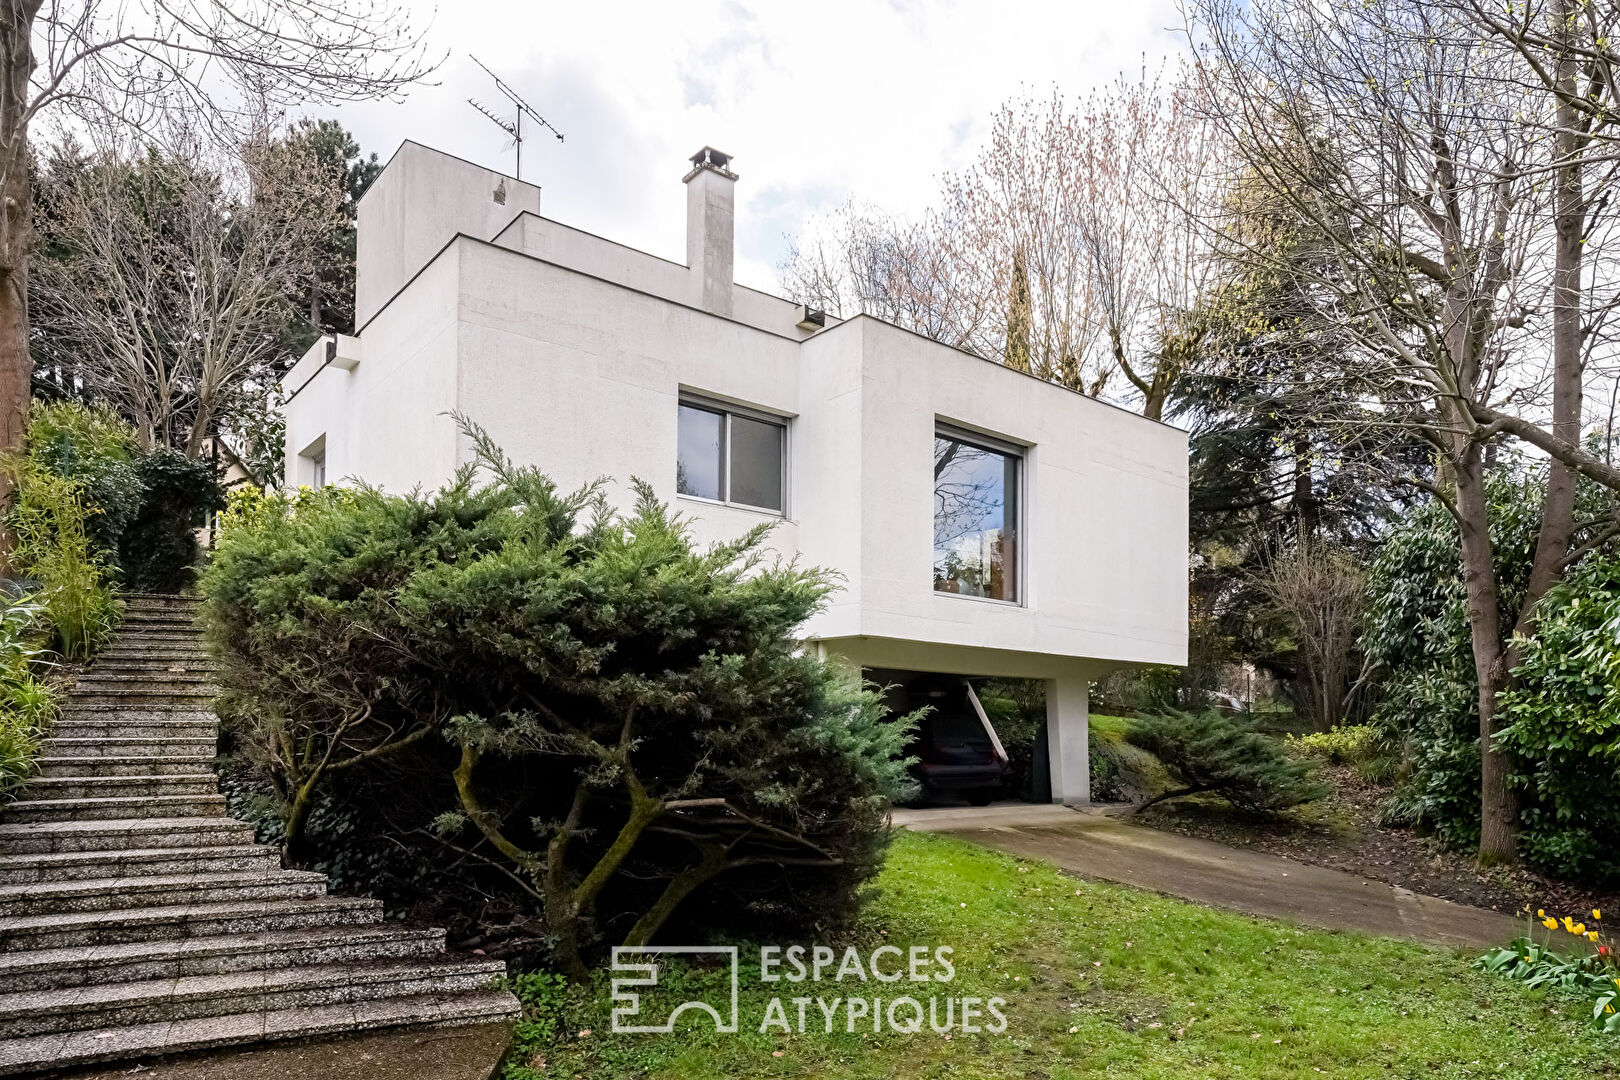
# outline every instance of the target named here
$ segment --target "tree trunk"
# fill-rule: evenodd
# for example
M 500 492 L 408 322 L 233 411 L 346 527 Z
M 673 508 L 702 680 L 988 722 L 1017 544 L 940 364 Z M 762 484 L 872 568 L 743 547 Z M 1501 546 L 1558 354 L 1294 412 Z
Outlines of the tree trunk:
M 290 861 L 298 863 L 305 853 L 304 827 L 313 804 L 313 798 L 322 774 L 318 772 L 295 785 L 294 796 L 284 824 L 284 849 Z
M 672 878 L 659 898 L 640 918 L 625 937 L 623 944 L 627 946 L 647 945 L 683 900 L 699 887 L 726 869 L 726 849 L 720 844 L 701 845 L 701 856 L 698 862 L 682 871 Z
M 1497 698 L 1505 683 L 1498 593 L 1480 446 L 1468 441 L 1454 461 L 1457 511 L 1466 602 L 1476 674 L 1481 754 L 1481 830 L 1479 856 L 1482 864 L 1511 863 L 1516 859 L 1517 804 L 1510 782 L 1507 756 L 1493 745 L 1499 726 L 1496 719 Z
M 1579 93 L 1575 60 L 1567 53 L 1556 62 L 1555 75 L 1559 101 L 1556 120 L 1554 209 L 1555 251 L 1552 327 L 1553 374 L 1551 431 L 1555 437 L 1571 444 L 1579 444 L 1582 403 L 1582 350 L 1583 344 L 1581 283 L 1586 212 L 1582 176 L 1583 118 L 1571 98 Z M 1527 592 L 1515 628 L 1516 634 L 1533 634 L 1536 604 L 1562 575 L 1564 561 L 1571 547 L 1577 474 L 1568 464 L 1551 458 L 1540 528 L 1531 566 Z M 1553 13 L 1553 36 L 1568 45 L 1576 17 L 1574 0 L 1556 0 Z M 1518 649 L 1510 643 L 1506 668 L 1516 667 Z
M 1299 548 L 1302 552 L 1310 549 L 1316 534 L 1318 515 L 1313 486 L 1311 446 L 1308 439 L 1300 435 L 1294 439 L 1292 449 L 1294 464 L 1294 479 L 1292 501 L 1297 523 Z
M 30 75 L 35 65 L 31 47 L 32 25 L 42 0 L 15 0 L 0 9 L 0 452 L 19 450 L 24 444 L 33 368 L 28 343 L 27 265 L 32 213 L 26 122 Z M 10 549 L 10 536 L 0 529 L 0 574 L 10 569 L 4 563 L 4 552 Z M 9 483 L 0 475 L 0 505 L 10 496 Z

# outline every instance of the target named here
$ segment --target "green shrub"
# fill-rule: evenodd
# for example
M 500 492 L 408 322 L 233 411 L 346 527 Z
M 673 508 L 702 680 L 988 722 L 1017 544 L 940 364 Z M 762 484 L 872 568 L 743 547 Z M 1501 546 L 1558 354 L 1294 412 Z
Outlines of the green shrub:
M 1620 864 L 1614 859 L 1620 831 L 1620 557 L 1589 559 L 1541 601 L 1537 637 L 1524 643 L 1521 664 L 1513 671 L 1514 686 L 1502 695 L 1501 710 L 1507 726 L 1498 738 L 1511 750 L 1527 795 L 1521 813 L 1521 843 L 1528 858 L 1563 875 L 1607 882 L 1620 881 Z
M 105 559 L 92 542 L 89 523 L 96 511 L 86 499 L 82 480 L 53 472 L 32 455 L 11 454 L 0 460 L 0 464 L 13 486 L 13 499 L 5 514 L 5 524 L 12 536 L 11 562 L 22 575 L 40 582 L 38 600 L 54 633 L 54 645 L 65 658 L 85 660 L 110 632 L 116 614 Z
M 57 696 L 49 685 L 36 678 L 33 669 L 41 660 L 39 623 L 45 613 L 40 605 L 23 598 L 0 604 L 0 797 L 7 796 L 31 774 L 40 735 L 56 712 Z
M 1141 716 L 1126 736 L 1131 742 L 1158 757 L 1176 786 L 1150 799 L 1144 806 L 1172 798 L 1201 793 L 1218 794 L 1237 808 L 1256 813 L 1272 813 L 1322 797 L 1329 789 L 1312 778 L 1313 765 L 1289 756 L 1277 741 L 1217 710 L 1196 713 L 1176 711 Z
M 1388 733 L 1391 742 L 1409 746 L 1412 774 L 1396 791 L 1383 820 L 1420 826 L 1450 846 L 1467 849 L 1478 846 L 1480 806 L 1480 761 L 1477 692 L 1455 521 L 1440 502 L 1428 502 L 1412 508 L 1393 527 L 1368 572 L 1369 606 L 1361 645 L 1365 654 L 1384 674 L 1384 688 L 1372 722 Z M 1486 474 L 1492 540 L 1503 610 L 1514 611 L 1523 598 L 1540 521 L 1540 490 L 1535 473 L 1508 462 Z
M 137 591 L 175 591 L 190 582 L 199 553 L 195 531 L 205 523 L 207 512 L 225 507 L 215 465 L 163 448 L 140 451 L 132 427 L 106 406 L 86 406 L 71 402 L 35 403 L 31 411 L 27 453 L 18 463 L 38 485 L 53 477 L 71 484 L 71 496 L 84 506 L 82 530 L 107 579 Z
M 208 512 L 225 509 L 226 504 L 215 466 L 206 460 L 191 460 L 176 451 L 161 449 L 140 456 L 134 468 L 142 489 L 142 502 L 117 539 L 117 561 L 122 585 L 137 591 L 175 592 L 192 583 L 200 552 L 196 531 L 204 525 Z
M 324 490 L 237 506 L 203 581 L 211 643 L 221 659 L 228 729 L 238 751 L 279 801 L 290 848 L 300 859 L 337 859 L 355 848 L 390 853 L 370 887 L 398 907 L 445 915 L 512 952 L 544 952 L 577 977 L 583 953 L 607 941 L 643 942 L 674 918 L 688 936 L 753 918 L 774 927 L 826 928 L 848 917 L 883 855 L 888 802 L 907 793 L 906 723 L 888 723 L 881 695 L 799 648 L 793 630 L 822 604 L 832 585 L 826 573 L 763 559 L 764 527 L 733 543 L 696 551 L 685 526 L 643 487 L 632 513 L 609 513 L 596 485 L 565 496 L 536 470 L 516 467 L 471 426 L 479 461 L 436 494 Z
M 1591 552 L 1545 600 L 1536 639 L 1525 643 L 1521 666 L 1499 705 L 1512 733 L 1500 737 L 1511 756 L 1520 798 L 1522 854 L 1556 873 L 1610 881 L 1620 880 L 1612 855 L 1620 814 L 1620 769 L 1614 720 L 1615 631 L 1605 621 L 1614 614 L 1617 562 L 1610 545 Z M 1408 512 L 1391 531 L 1369 573 L 1370 609 L 1363 649 L 1386 674 L 1382 702 L 1373 720 L 1391 742 L 1405 743 L 1412 771 L 1380 812 L 1380 821 L 1426 828 L 1450 846 L 1469 848 L 1478 844 L 1480 754 L 1476 687 L 1454 521 L 1444 507 L 1430 502 Z M 1509 462 L 1487 476 L 1492 538 L 1504 611 L 1513 611 L 1522 603 L 1540 523 L 1541 493 L 1535 470 Z M 1584 482 L 1578 493 L 1577 519 L 1603 520 L 1607 496 Z
M 1386 782 L 1395 775 L 1399 762 L 1398 755 L 1390 745 L 1386 733 L 1374 724 L 1340 724 L 1326 731 L 1301 735 L 1291 734 L 1285 736 L 1289 749 L 1299 754 L 1350 767 L 1362 778 L 1372 782 Z

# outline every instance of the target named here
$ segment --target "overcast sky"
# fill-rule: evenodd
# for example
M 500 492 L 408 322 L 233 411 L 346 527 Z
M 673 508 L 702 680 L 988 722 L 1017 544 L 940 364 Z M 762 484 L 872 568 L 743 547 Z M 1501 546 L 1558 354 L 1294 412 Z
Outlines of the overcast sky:
M 499 0 L 403 0 L 447 60 L 427 85 L 415 88 L 404 103 L 363 103 L 315 112 L 340 118 L 365 148 L 385 159 L 408 138 L 511 173 L 514 160 L 507 136 L 465 103 L 469 95 L 494 108 L 506 104 L 469 55 L 489 65 L 567 136 L 563 144 L 538 131 L 524 142 L 523 178 L 541 185 L 544 215 L 683 262 L 685 158 L 707 143 L 733 155 L 738 184 L 737 278 L 770 289 L 788 240 L 811 217 L 855 196 L 899 213 L 914 213 L 931 202 L 939 175 L 971 161 L 997 104 L 1018 92 L 1049 93 L 1054 85 L 1074 96 L 1146 61 L 1155 66 L 1178 48 L 1174 0 L 998 0 L 829 0 L 805 5 L 729 0 L 570 3 Z

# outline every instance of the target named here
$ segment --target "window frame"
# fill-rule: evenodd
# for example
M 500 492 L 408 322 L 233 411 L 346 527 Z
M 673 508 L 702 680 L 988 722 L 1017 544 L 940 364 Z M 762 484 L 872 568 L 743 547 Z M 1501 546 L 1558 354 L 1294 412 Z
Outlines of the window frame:
M 683 391 L 677 397 L 677 474 L 679 469 L 679 407 L 685 407 L 720 415 L 723 419 L 720 485 L 723 498 L 717 499 L 676 491 L 676 498 L 714 506 L 724 506 L 787 519 L 790 503 L 790 473 L 791 425 L 789 417 L 750 407 Z M 735 445 L 732 432 L 733 417 L 740 417 L 773 426 L 780 431 L 780 472 L 781 508 L 772 508 L 731 499 L 732 457 Z
M 934 596 L 1011 607 L 1027 607 L 1027 552 L 1026 538 L 1028 471 L 1029 454 L 1032 447 L 956 425 L 937 417 L 932 438 L 951 439 L 979 449 L 1006 456 L 1015 461 L 1013 532 L 1014 536 L 1013 600 L 945 591 L 934 586 L 931 590 Z M 930 582 L 933 578 L 934 561 L 932 548 L 930 558 Z

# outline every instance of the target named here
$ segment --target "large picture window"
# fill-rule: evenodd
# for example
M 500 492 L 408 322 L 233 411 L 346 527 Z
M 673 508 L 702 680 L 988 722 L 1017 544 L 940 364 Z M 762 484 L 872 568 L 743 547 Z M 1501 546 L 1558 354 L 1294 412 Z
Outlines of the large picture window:
M 942 429 L 936 433 L 934 448 L 934 586 L 937 591 L 1018 603 L 1018 549 L 1020 456 L 1012 447 L 1000 447 L 964 434 Z
M 676 490 L 681 495 L 784 513 L 785 423 L 768 417 L 740 412 L 716 405 L 683 401 L 679 407 Z

